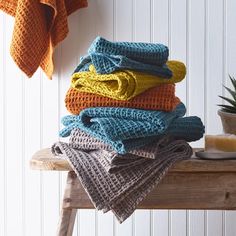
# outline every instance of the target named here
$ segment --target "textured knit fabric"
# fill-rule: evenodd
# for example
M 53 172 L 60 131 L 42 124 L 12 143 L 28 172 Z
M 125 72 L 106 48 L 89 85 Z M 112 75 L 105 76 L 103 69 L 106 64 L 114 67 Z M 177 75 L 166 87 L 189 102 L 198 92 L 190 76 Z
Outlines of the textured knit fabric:
M 123 155 L 116 153 L 112 148 L 112 147 L 93 137 L 79 129 L 74 129 L 71 134 L 69 144 L 70 147 L 86 151 L 92 150 L 96 150 L 101 152 L 100 162 L 103 166 L 109 173 L 113 173 L 118 170 L 133 166 L 143 160 L 143 158 L 155 159 L 158 154 L 160 147 L 163 143 L 165 137 L 165 144 L 167 141 L 175 139 L 172 137 L 167 135 L 159 137 L 158 139 L 154 140 L 149 144 L 144 146 L 145 147 L 135 149 L 131 151 L 127 154 Z
M 0 0 L 0 9 L 15 17 L 15 22 L 11 45 L 10 52 L 15 62 L 19 67 L 28 77 L 32 76 L 40 65 L 43 70 L 50 79 L 53 72 L 53 59 L 52 61 L 53 48 L 61 41 L 65 38 L 68 32 L 67 16 L 79 8 L 87 6 L 87 0 L 49 0 L 45 1 L 41 0 Z
M 171 77 L 172 73 L 164 63 L 167 61 L 169 52 L 167 47 L 161 44 L 147 43 L 123 42 L 111 42 L 101 37 L 97 37 L 94 41 L 90 47 L 88 51 L 88 55 L 81 58 L 81 62 L 76 69 L 75 72 L 84 71 L 88 70 L 89 65 L 92 64 L 94 65 L 98 74 L 108 74 L 117 70 L 124 70 L 126 69 L 139 71 L 163 77 Z
M 128 100 L 140 94 L 150 88 L 157 86 L 161 84 L 171 84 L 179 82 L 183 80 L 186 74 L 186 68 L 184 64 L 180 62 L 176 61 L 168 61 L 167 64 L 172 71 L 173 75 L 169 80 L 165 79 L 155 76 L 139 72 L 129 71 L 125 71 L 115 72 L 111 74 L 107 75 L 107 74 L 103 75 L 97 74 L 93 66 L 90 66 L 90 72 L 78 72 L 73 74 L 72 79 L 71 86 L 79 91 L 83 92 L 87 92 L 109 97 L 114 99 L 121 100 Z
M 66 107 L 69 112 L 73 114 L 78 115 L 83 109 L 91 107 L 123 107 L 141 109 L 150 110 L 173 111 L 180 102 L 179 98 L 175 97 L 175 84 L 164 84 L 153 88 L 149 89 L 143 93 L 127 101 L 117 100 L 98 95 L 91 93 L 81 92 L 73 88 L 69 89 L 66 95 L 65 102 Z
M 149 111 L 136 109 L 126 108 L 112 107 L 102 108 L 104 107 L 96 108 L 89 108 L 82 111 L 79 116 L 69 115 L 62 118 L 63 125 L 67 126 L 61 133 L 62 136 L 68 136 L 72 130 L 67 128 L 72 128 L 76 124 L 81 125 L 82 130 L 92 133 L 95 132 L 100 136 L 103 136 L 113 141 L 144 137 L 147 136 L 151 136 L 157 132 L 161 134 L 167 129 L 169 125 L 174 119 L 178 117 L 182 117 L 185 113 L 186 109 L 183 103 L 180 103 L 177 107 L 173 112 Z
M 93 64 L 94 65 L 96 69 L 98 74 L 107 74 L 111 73 L 115 71 L 126 70 L 132 70 L 141 72 L 154 75 L 165 78 L 169 79 L 172 75 L 172 71 L 168 68 L 166 64 L 162 65 L 160 65 L 146 64 L 141 62 L 135 61 L 124 56 L 116 55 L 110 55 L 99 53 L 92 53 L 89 55 L 80 58 L 80 63 L 74 72 L 88 71 L 89 70 L 89 66 Z
M 109 163 L 112 164 L 117 158 L 118 156 L 120 159 L 121 155 L 122 157 L 123 160 L 126 155 L 122 155 L 119 154 L 115 151 L 113 150 L 112 146 L 111 146 L 96 138 L 81 130 L 81 129 L 76 128 L 74 129 L 73 129 L 70 136 L 69 143 L 70 147 L 77 149 L 84 150 L 104 150 L 108 152 L 110 152 Z M 142 147 L 140 147 L 133 149 L 129 151 L 129 154 L 133 154 L 134 156 L 138 156 L 144 158 L 156 159 L 155 158 L 155 156 L 156 150 L 163 142 L 163 138 L 170 140 L 172 140 L 176 138 L 172 135 L 168 135 L 164 134 L 165 135 L 161 135 L 153 137 L 152 136 L 150 143 L 146 144 Z M 129 158 L 132 155 L 128 155 Z
M 161 180 L 173 164 L 181 160 L 190 158 L 192 154 L 192 148 L 184 141 L 178 140 L 168 143 L 164 143 L 157 148 L 158 154 L 153 154 L 157 157 L 153 160 L 144 158 L 133 166 L 124 168 L 120 168 L 112 174 L 108 173 L 102 164 L 101 158 L 106 155 L 106 151 L 102 150 L 85 151 L 71 148 L 68 144 L 60 142 L 56 143 L 52 148 L 52 152 L 59 157 L 67 159 L 78 176 L 81 183 L 85 189 L 92 202 L 97 209 L 105 212 L 112 210 L 119 222 L 122 222 L 130 216 L 136 208 L 137 206 L 147 195 Z
M 65 137 L 69 136 L 71 132 L 74 128 L 79 128 L 93 136 L 112 146 L 113 149 L 119 153 L 124 153 L 139 146 L 142 146 L 150 142 L 150 136 L 157 136 L 164 133 L 168 133 L 172 134 L 180 139 L 183 139 L 187 141 L 194 141 L 200 139 L 203 135 L 204 131 L 204 127 L 199 117 L 188 117 L 182 118 L 186 111 L 185 107 L 182 103 L 177 106 L 175 110 L 171 112 L 154 111 L 150 111 L 127 108 L 89 108 L 82 111 L 79 116 L 70 115 L 63 117 L 62 122 L 66 127 L 60 131 L 60 136 Z

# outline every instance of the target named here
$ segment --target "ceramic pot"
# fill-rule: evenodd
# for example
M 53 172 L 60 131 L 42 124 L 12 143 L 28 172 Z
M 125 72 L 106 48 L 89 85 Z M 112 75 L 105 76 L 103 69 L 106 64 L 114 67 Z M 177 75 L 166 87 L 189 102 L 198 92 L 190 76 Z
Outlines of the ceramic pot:
M 219 115 L 221 119 L 224 132 L 224 133 L 235 134 L 236 134 L 236 115 L 235 113 L 231 113 L 225 112 L 221 110 L 218 110 L 218 115 Z

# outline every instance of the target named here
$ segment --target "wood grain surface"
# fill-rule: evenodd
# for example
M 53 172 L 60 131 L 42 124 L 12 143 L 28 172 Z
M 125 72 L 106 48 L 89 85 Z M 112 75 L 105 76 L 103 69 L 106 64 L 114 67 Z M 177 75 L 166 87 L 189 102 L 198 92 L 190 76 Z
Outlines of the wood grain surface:
M 196 173 L 188 173 L 190 172 L 183 173 L 177 172 L 175 173 L 168 173 L 166 177 L 162 181 L 144 200 L 138 207 L 140 209 L 213 209 L 236 210 L 236 173 L 216 173 L 218 172 L 206 173 L 202 172 Z M 75 173 L 72 171 L 68 173 L 67 183 L 64 195 L 63 204 L 63 208 L 68 209 L 76 208 L 83 209 L 87 209 L 94 208 L 88 196 L 77 177 Z
M 177 163 L 171 168 L 170 172 L 236 172 L 236 160 L 203 160 L 196 158 L 194 154 L 193 157 L 189 160 L 182 161 L 178 163 Z M 72 170 L 72 169 L 67 161 L 56 157 L 52 154 L 49 148 L 47 148 L 39 151 L 35 153 L 30 161 L 30 167 L 35 170 L 51 170 L 64 171 L 68 171 Z M 201 149 L 194 149 L 194 151 L 199 150 Z

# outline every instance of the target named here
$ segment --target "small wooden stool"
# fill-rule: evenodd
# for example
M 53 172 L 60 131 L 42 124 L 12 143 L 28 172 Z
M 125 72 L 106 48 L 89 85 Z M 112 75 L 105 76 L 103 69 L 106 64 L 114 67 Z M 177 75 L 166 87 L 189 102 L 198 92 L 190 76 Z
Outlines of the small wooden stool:
M 194 155 L 192 159 L 180 162 L 173 166 L 163 180 L 145 199 L 138 207 L 140 209 L 195 209 L 218 210 L 236 210 L 236 160 L 220 160 L 216 161 L 195 159 Z M 37 152 L 30 161 L 31 168 L 37 170 L 47 170 L 68 171 L 67 183 L 65 189 L 57 236 L 71 236 L 75 220 L 77 209 L 90 209 L 94 208 L 88 196 L 82 186 L 76 175 L 72 170 L 67 161 L 55 157 L 51 154 L 50 149 L 44 149 Z

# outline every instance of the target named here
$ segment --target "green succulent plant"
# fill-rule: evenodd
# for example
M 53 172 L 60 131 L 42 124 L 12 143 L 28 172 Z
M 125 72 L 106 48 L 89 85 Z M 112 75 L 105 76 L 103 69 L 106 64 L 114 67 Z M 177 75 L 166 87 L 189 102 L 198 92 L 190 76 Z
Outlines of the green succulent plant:
M 229 105 L 222 104 L 218 104 L 222 109 L 222 111 L 230 113 L 236 113 L 236 79 L 233 77 L 232 77 L 229 75 L 230 80 L 233 86 L 233 89 L 231 89 L 223 85 L 224 88 L 228 91 L 231 96 L 231 98 L 226 97 L 222 96 L 218 96 L 229 103 Z

